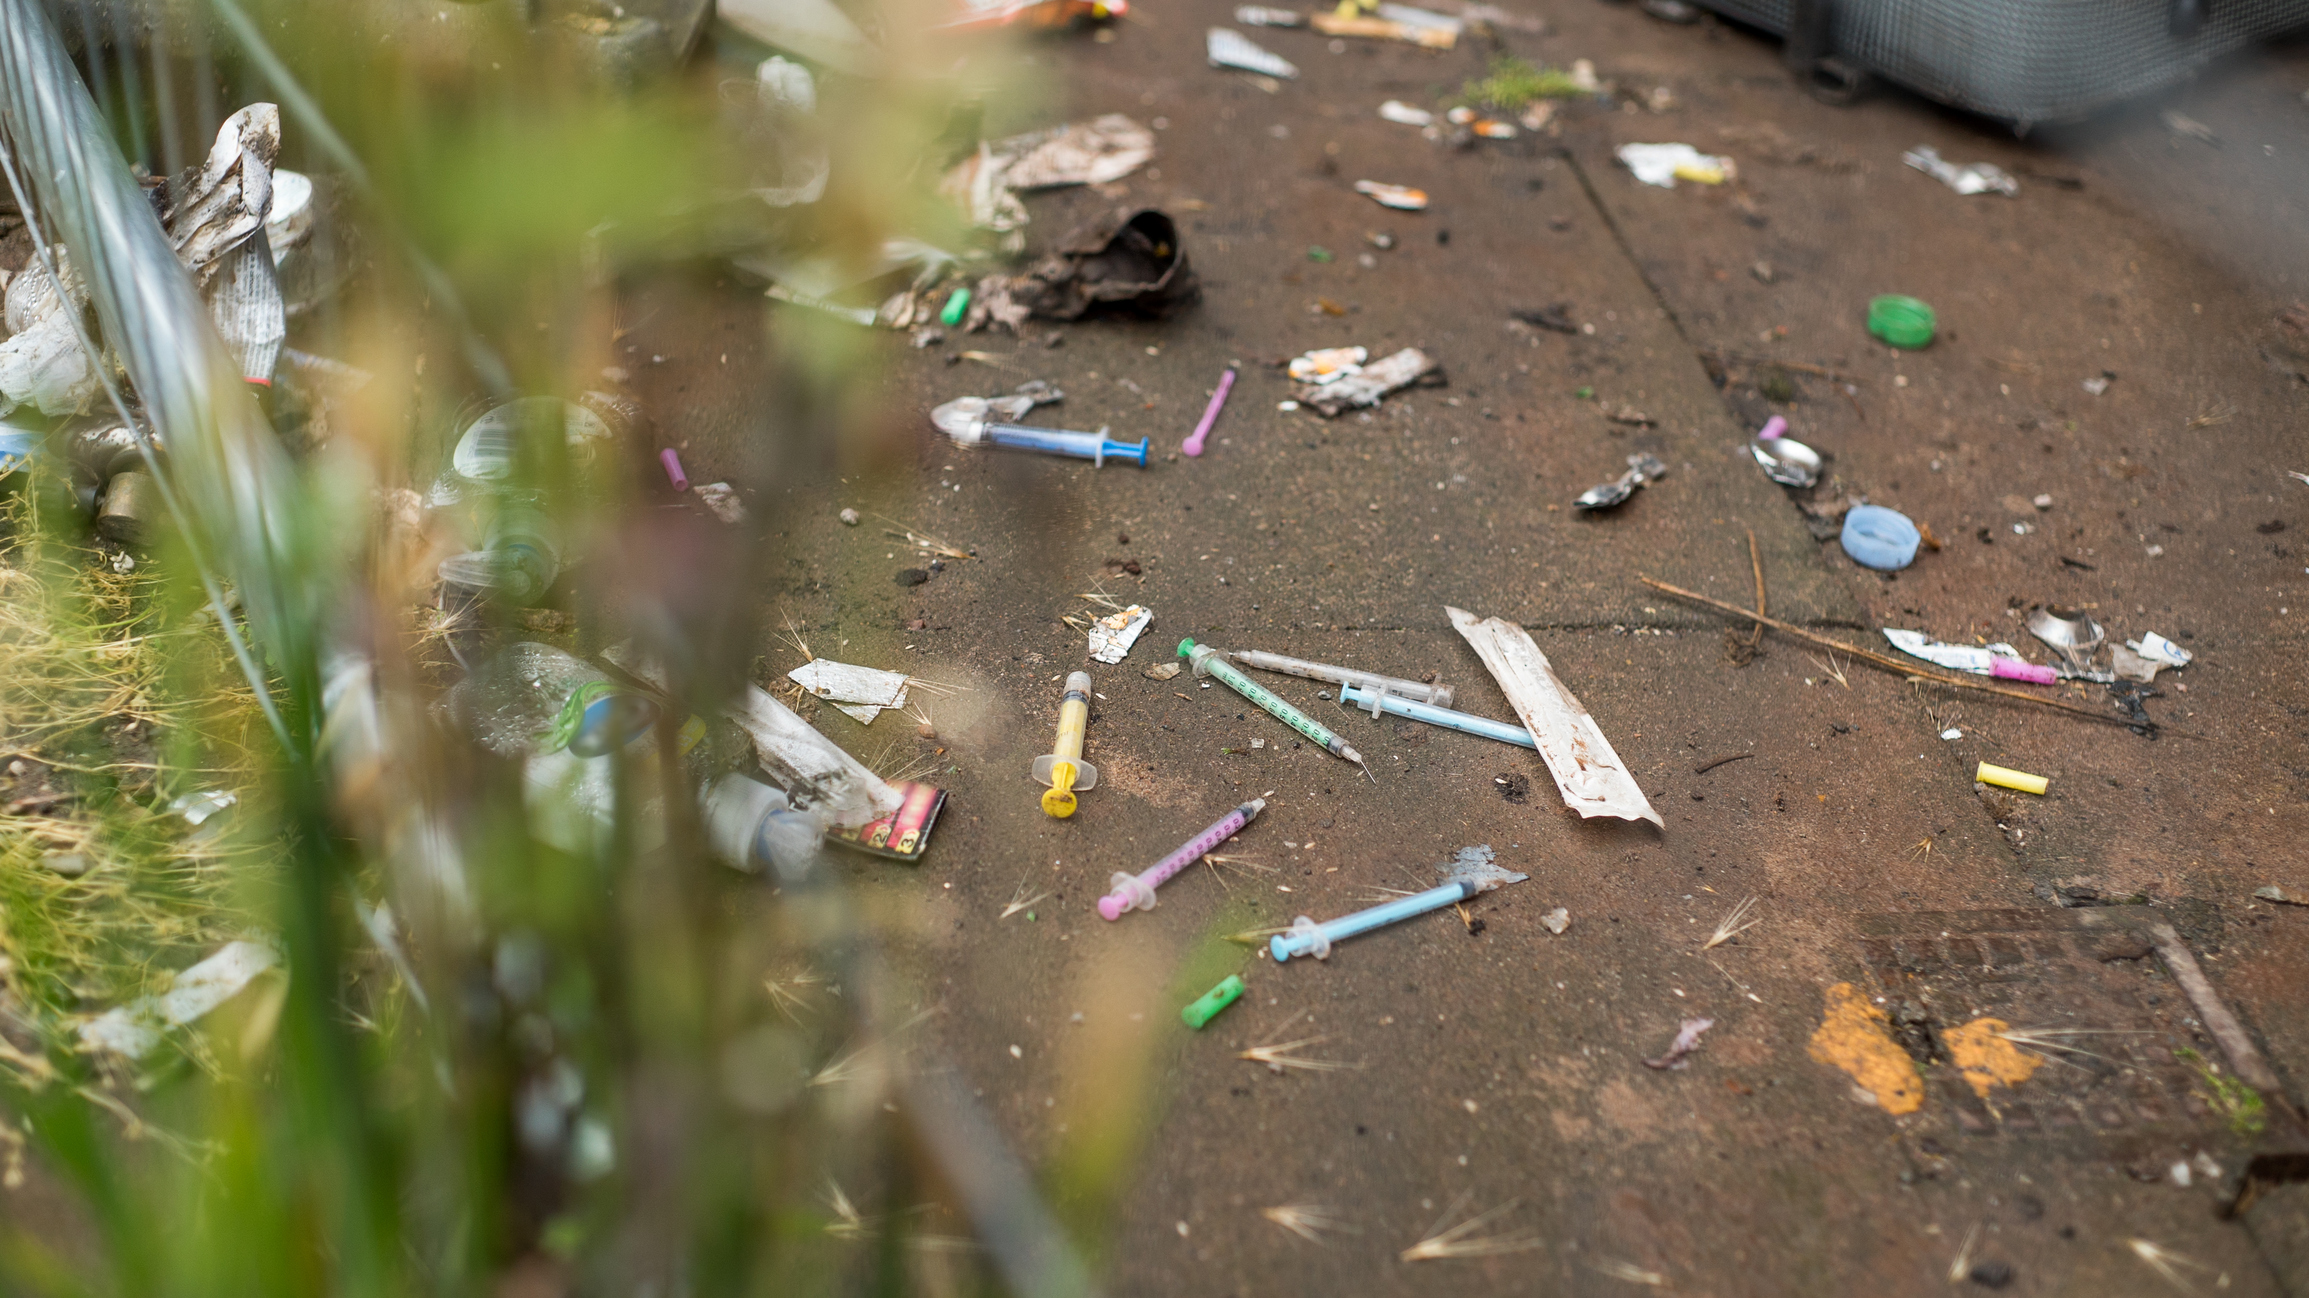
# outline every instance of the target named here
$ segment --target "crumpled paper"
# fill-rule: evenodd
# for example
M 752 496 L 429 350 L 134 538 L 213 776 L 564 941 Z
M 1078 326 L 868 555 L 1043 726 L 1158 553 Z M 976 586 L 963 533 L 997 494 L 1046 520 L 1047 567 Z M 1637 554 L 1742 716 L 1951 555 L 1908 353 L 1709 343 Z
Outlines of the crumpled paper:
M 222 270 L 225 257 L 261 228 L 270 209 L 272 168 L 280 147 L 280 117 L 278 107 L 267 102 L 248 105 L 226 119 L 204 164 L 172 198 L 162 222 L 172 247 L 203 289 Z

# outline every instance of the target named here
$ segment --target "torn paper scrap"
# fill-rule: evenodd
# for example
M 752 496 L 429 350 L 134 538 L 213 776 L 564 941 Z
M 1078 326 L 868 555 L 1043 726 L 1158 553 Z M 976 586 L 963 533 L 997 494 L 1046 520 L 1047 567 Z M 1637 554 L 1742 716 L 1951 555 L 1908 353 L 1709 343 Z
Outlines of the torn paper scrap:
M 1208 62 L 1214 67 L 1238 69 L 1281 79 L 1296 79 L 1300 72 L 1288 61 L 1262 48 L 1240 33 L 1224 28 L 1210 28 L 1207 35 L 1206 51 Z
M 1967 646 L 1934 641 L 1920 631 L 1891 628 L 1882 628 L 1886 639 L 1903 652 L 1947 669 L 1981 675 L 1991 675 L 1996 658 L 2022 659 L 2020 652 L 2010 644 L 2000 643 L 1983 646 Z
M 1655 144 L 1631 143 L 1621 147 L 1616 155 L 1641 183 L 1673 189 L 1678 178 L 1705 184 L 1719 184 L 1736 176 L 1736 170 L 1730 158 L 1703 154 L 1688 144 L 1677 143 Z
M 1497 618 L 1480 619 L 1462 609 L 1446 606 L 1447 614 L 1490 671 L 1531 734 L 1566 804 L 1584 817 L 1611 816 L 1629 820 L 1644 819 L 1664 828 L 1664 820 L 1652 807 L 1590 715 L 1557 676 L 1535 642 L 1521 627 Z
M 813 660 L 787 673 L 788 677 L 815 697 L 829 702 L 842 712 L 863 724 L 870 724 L 882 709 L 904 707 L 909 677 L 900 673 L 818 659 Z
M 1013 158 L 1001 178 L 1013 190 L 1030 190 L 1061 186 L 1106 184 L 1124 177 L 1150 161 L 1155 153 L 1155 132 L 1124 114 L 1106 114 L 1093 120 L 1009 138 L 991 145 L 995 156 Z
M 270 947 L 254 942 L 236 940 L 178 974 L 169 990 L 115 1008 L 81 1025 L 78 1033 L 85 1047 L 113 1052 L 133 1059 L 142 1057 L 159 1044 L 166 1030 L 196 1021 L 235 996 L 257 976 L 278 963 L 278 956 Z
M 837 828 L 856 828 L 898 811 L 905 796 L 865 767 L 761 688 L 750 685 L 725 714 L 751 737 L 758 761 L 771 779 L 785 789 L 794 806 L 819 813 Z
M 201 169 L 184 180 L 169 183 L 170 204 L 162 222 L 170 243 L 198 286 L 205 287 L 221 268 L 225 256 L 263 227 L 272 203 L 272 167 L 280 148 L 280 114 L 277 105 L 254 102 L 226 118 Z
M 1136 604 L 1095 620 L 1088 631 L 1090 656 L 1097 661 L 1110 664 L 1120 663 L 1152 620 L 1151 611 Z
M 1438 364 L 1416 348 L 1405 348 L 1397 353 L 1363 366 L 1354 374 L 1323 385 L 1308 384 L 1297 391 L 1297 398 L 1327 417 L 1334 417 L 1348 410 L 1376 406 L 1387 394 L 1441 372 Z

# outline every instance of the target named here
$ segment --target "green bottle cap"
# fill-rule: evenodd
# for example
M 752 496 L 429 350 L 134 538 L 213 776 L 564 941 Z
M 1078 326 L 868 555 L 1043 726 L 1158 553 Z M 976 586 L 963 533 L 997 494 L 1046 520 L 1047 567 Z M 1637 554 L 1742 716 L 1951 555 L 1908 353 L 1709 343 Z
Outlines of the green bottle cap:
M 1894 347 L 1911 350 L 1920 349 L 1930 344 L 1935 334 L 1936 320 L 1932 307 L 1918 299 L 1897 294 L 1874 297 L 1869 304 L 1867 326 L 1870 333 Z

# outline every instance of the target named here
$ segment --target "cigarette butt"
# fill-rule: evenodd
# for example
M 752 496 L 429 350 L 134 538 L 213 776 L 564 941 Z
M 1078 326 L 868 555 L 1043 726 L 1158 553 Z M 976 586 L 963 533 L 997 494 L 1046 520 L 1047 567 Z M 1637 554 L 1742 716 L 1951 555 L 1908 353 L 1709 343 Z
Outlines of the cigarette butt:
M 1981 762 L 1978 766 L 1975 779 L 1979 782 L 2039 795 L 2047 792 L 2048 778 Z

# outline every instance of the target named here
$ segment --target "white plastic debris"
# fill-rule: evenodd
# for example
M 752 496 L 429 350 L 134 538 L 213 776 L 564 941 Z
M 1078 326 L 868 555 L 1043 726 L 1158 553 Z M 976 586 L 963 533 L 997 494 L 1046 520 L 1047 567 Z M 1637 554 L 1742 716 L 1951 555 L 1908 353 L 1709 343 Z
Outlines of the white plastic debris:
M 1590 715 L 1552 670 L 1544 654 L 1523 628 L 1497 618 L 1480 619 L 1465 610 L 1446 606 L 1452 624 L 1474 648 L 1533 737 L 1566 804 L 1587 818 L 1610 816 L 1628 820 L 1644 819 L 1664 828 L 1663 818 L 1654 810 Z
M 720 0 L 715 11 L 719 19 L 752 39 L 852 75 L 873 73 L 878 50 L 842 9 L 829 0 Z
M 750 685 L 726 713 L 752 740 L 757 758 L 767 774 L 785 789 L 794 805 L 820 813 L 831 826 L 854 829 L 896 812 L 905 802 L 902 795 L 762 689 Z
M 816 697 L 826 701 L 861 724 L 870 724 L 883 708 L 901 708 L 905 705 L 909 678 L 905 674 L 819 659 L 813 660 L 787 673 L 788 678 Z
M 1959 727 L 1951 727 L 1941 731 L 1938 737 L 1945 741 L 1952 741 L 1961 739 L 1964 733 Z
M 207 958 L 178 973 L 169 990 L 115 1008 L 79 1026 L 82 1045 L 137 1060 L 159 1045 L 166 1030 L 197 1021 L 242 991 L 255 977 L 278 964 L 278 956 L 269 946 L 236 939 Z
M 1571 922 L 1571 918 L 1567 908 L 1557 907 L 1545 913 L 1540 922 L 1551 934 L 1560 935 L 1567 930 Z
M 1434 116 L 1432 112 L 1391 99 L 1382 104 L 1377 112 L 1385 121 L 1416 127 L 1425 127 L 1433 124 Z
M 719 521 L 733 526 L 746 520 L 747 512 L 734 487 L 726 481 L 694 485 L 692 492 Z
M 1375 406 L 1387 395 L 1424 377 L 1438 368 L 1437 363 L 1417 349 L 1407 348 L 1380 360 L 1363 366 L 1355 373 L 1325 385 L 1311 384 L 1298 389 L 1297 398 L 1327 417 L 1333 417 L 1347 410 Z
M 1902 652 L 1951 670 L 1990 676 L 1995 658 L 2021 659 L 2020 651 L 2008 644 L 2000 643 L 1983 646 L 1958 645 L 1935 641 L 1920 631 L 1894 628 L 1883 628 L 1886 639 Z
M 1464 32 L 1467 23 L 1462 19 L 1420 8 L 1394 3 L 1380 3 L 1375 14 L 1381 20 L 1397 23 L 1417 33 L 1432 33 L 1438 36 L 1446 35 L 1454 40 Z M 1414 43 L 1431 43 L 1414 38 Z
M 62 293 L 37 254 L 9 281 L 4 296 L 4 320 L 9 337 L 0 342 L 0 416 L 29 405 L 51 416 L 83 410 L 100 392 L 97 374 L 73 329 L 72 313 L 81 310 L 87 299 L 86 288 L 61 243 L 50 250 L 65 287 Z
M 1151 610 L 1136 604 L 1095 620 L 1088 631 L 1090 656 L 1097 661 L 1110 664 L 1120 663 L 1152 620 Z
M 1968 196 L 1992 192 L 2010 196 L 2017 196 L 2018 184 L 2012 176 L 1992 164 L 1982 163 L 1959 165 L 1944 161 L 1934 147 L 1921 145 L 1901 156 L 1904 164 L 1934 177 L 1961 195 Z
M 1425 191 L 1411 187 L 1368 180 L 1358 180 L 1354 187 L 1356 191 L 1391 209 L 1413 211 L 1423 210 L 1429 205 L 1429 198 Z
M 2099 396 L 2104 394 L 2112 385 L 2114 380 L 2110 376 L 2103 374 L 2086 379 L 2081 385 L 2090 395 Z
M 1290 378 L 1303 383 L 1325 385 L 1360 372 L 1364 361 L 1368 358 L 1368 349 L 1358 346 L 1312 350 L 1292 359 L 1287 367 Z
M 2193 661 L 2193 652 L 2183 648 L 2157 633 L 2149 632 L 2136 641 L 2126 641 L 2127 647 L 2143 658 L 2159 662 L 2167 667 L 2185 667 Z
M 1241 5 L 1234 10 L 1234 20 L 1241 25 L 1290 28 L 1304 25 L 1305 19 L 1296 11 L 1257 5 Z
M 1678 143 L 1649 144 L 1633 143 L 1621 146 L 1616 155 L 1641 183 L 1673 189 L 1678 178 L 1706 184 L 1719 184 L 1736 177 L 1736 168 L 1731 158 L 1704 154 L 1688 144 Z
M 1230 29 L 1214 27 L 1208 30 L 1206 47 L 1207 59 L 1213 67 L 1230 68 L 1283 79 L 1296 79 L 1300 72 L 1288 61 L 1262 48 L 1241 34 Z

